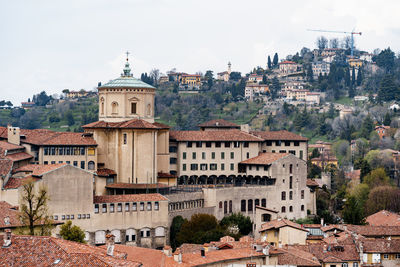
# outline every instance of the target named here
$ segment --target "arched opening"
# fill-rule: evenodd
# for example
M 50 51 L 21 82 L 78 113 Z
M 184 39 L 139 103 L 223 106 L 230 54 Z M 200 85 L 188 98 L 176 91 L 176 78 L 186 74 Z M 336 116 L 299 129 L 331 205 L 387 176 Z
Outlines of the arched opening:
M 151 116 L 152 112 L 151 111 L 151 104 L 147 104 L 147 116 Z
M 136 240 L 136 230 L 134 229 L 127 229 L 126 232 L 126 242 L 135 242 Z
M 157 227 L 155 230 L 155 236 L 158 237 L 164 237 L 165 235 L 165 231 L 164 227 Z
M 118 103 L 116 102 L 112 102 L 111 107 L 112 105 L 112 114 L 118 114 Z
M 101 112 L 102 116 L 104 113 L 104 98 L 102 97 L 100 101 L 101 103 L 101 110 L 100 108 Z
M 95 169 L 95 165 L 94 161 L 89 161 L 88 164 L 88 170 L 94 170 Z
M 114 239 L 115 243 L 121 243 L 121 234 L 120 230 L 113 230 L 112 229 L 111 234 L 114 235 Z
M 95 234 L 95 244 L 104 244 L 105 242 L 105 231 L 96 231 Z

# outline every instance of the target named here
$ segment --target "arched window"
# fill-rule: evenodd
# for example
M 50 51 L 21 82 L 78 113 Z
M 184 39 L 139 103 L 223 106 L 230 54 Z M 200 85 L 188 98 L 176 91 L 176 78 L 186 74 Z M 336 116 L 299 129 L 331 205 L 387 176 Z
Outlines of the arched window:
M 290 206 L 289 208 L 289 212 L 293 212 L 293 206 Z
M 260 206 L 260 201 L 261 200 L 257 199 L 255 201 L 255 206 Z
M 114 237 L 115 239 L 114 238 L 115 243 L 120 243 L 121 241 L 121 234 L 120 230 L 112 230 L 111 233 L 111 234 L 115 236 Z
M 95 165 L 94 161 L 89 161 L 88 164 L 88 170 L 94 170 L 95 169 Z
M 151 116 L 151 104 L 148 104 L 147 107 L 147 116 Z
M 225 215 L 228 211 L 228 205 L 227 201 L 224 201 L 224 213 Z
M 222 209 L 223 204 L 221 200 L 219 203 L 219 209 Z
M 118 114 L 118 103 L 116 102 L 112 102 L 111 106 L 112 104 L 112 114 Z
M 230 200 L 229 203 L 229 213 L 232 213 L 232 200 Z
M 165 236 L 165 231 L 164 227 L 157 227 L 155 230 L 155 236 L 157 237 L 161 237 Z
M 281 200 L 286 200 L 286 193 L 284 190 L 281 194 Z
M 248 211 L 253 211 L 253 201 L 254 200 L 250 199 L 248 201 Z
M 241 211 L 244 212 L 246 211 L 246 200 L 241 200 Z
M 304 211 L 304 205 L 301 205 L 301 211 Z
M 150 229 L 148 228 L 143 228 L 142 230 L 141 228 L 140 234 L 142 238 L 149 237 L 150 237 L 151 233 L 150 234 Z
M 105 231 L 96 231 L 95 234 L 95 243 L 98 244 L 104 244 L 105 242 Z
M 136 230 L 134 229 L 127 229 L 126 232 L 126 242 L 135 242 L 136 240 Z
M 266 207 L 266 199 L 262 199 L 261 201 L 261 205 L 262 207 Z
M 281 212 L 284 213 L 286 212 L 286 210 L 285 206 L 282 206 L 281 208 Z
M 101 114 L 104 114 L 104 98 L 102 97 L 100 101 L 101 103 Z

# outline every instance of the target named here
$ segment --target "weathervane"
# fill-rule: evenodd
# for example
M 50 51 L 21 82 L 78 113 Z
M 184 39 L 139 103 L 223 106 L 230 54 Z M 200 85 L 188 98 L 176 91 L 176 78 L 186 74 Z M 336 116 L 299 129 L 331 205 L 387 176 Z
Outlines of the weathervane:
M 127 58 L 126 56 L 126 61 L 128 61 L 128 57 L 130 53 L 129 51 L 126 52 Z

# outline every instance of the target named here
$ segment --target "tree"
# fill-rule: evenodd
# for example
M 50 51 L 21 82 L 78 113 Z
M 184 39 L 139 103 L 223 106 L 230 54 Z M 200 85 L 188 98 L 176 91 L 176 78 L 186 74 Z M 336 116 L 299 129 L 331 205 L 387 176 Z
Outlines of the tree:
M 351 76 L 351 85 L 354 85 L 356 82 L 355 69 L 353 66 Z
M 314 148 L 312 151 L 310 158 L 310 159 L 317 158 L 321 155 L 318 149 L 319 148 Z
M 262 80 L 262 84 L 268 84 L 268 80 L 266 75 L 264 73 Z
M 374 188 L 380 186 L 386 186 L 390 185 L 390 179 L 387 175 L 385 169 L 381 167 L 371 171 L 369 174 L 364 177 L 364 181 L 362 181 L 370 187 L 368 188 Z
M 61 93 L 67 94 L 71 91 L 69 89 L 65 89 L 61 91 L 63 92 Z M 30 102 L 29 100 L 28 102 Z
M 44 187 L 40 187 L 36 194 L 35 190 L 34 179 L 28 179 L 22 188 L 22 202 L 21 207 L 20 218 L 23 224 L 28 226 L 30 235 L 35 235 L 34 229 L 35 225 L 46 225 L 49 220 L 47 203 L 48 203 L 49 198 L 47 194 L 47 189 Z M 42 235 L 48 234 L 48 229 L 42 227 Z
M 331 48 L 338 48 L 339 46 L 339 42 L 338 38 L 334 38 L 330 39 L 329 43 Z
M 328 39 L 326 37 L 322 36 L 320 36 L 319 38 L 318 36 L 316 43 L 319 50 L 322 50 L 328 47 Z
M 278 65 L 278 61 L 279 61 L 278 57 L 278 53 L 275 53 L 273 59 L 273 65 L 276 66 Z
M 270 56 L 268 54 L 268 64 L 267 62 L 268 69 L 271 69 L 272 68 L 272 64 Z
M 348 90 L 348 94 L 349 98 L 354 98 L 355 94 L 355 90 L 354 85 L 350 85 Z
M 179 232 L 182 226 L 187 220 L 185 219 L 181 216 L 175 216 L 172 221 L 170 229 L 170 242 L 171 246 L 174 250 L 178 247 L 178 243 L 176 239 L 177 235 Z
M 391 117 L 388 111 L 385 115 L 384 122 L 383 120 L 383 125 L 388 126 L 390 126 L 391 122 Z
M 368 163 L 365 159 L 361 158 L 360 158 L 355 161 L 354 166 L 355 169 L 360 169 L 360 182 L 363 182 L 366 175 L 370 173 L 371 169 L 370 165 Z
M 343 212 L 343 218 L 345 222 L 345 223 L 358 225 L 365 224 L 365 219 L 364 208 L 361 202 L 354 196 L 350 196 L 346 199 L 345 206 Z
M 385 49 L 379 53 L 379 55 L 373 57 L 373 58 L 378 66 L 382 68 L 388 73 L 392 71 L 394 69 L 395 65 L 395 53 L 388 47 L 389 48 Z
M 213 71 L 211 70 L 207 70 L 204 76 L 207 81 L 208 88 L 210 89 L 213 85 Z
M 389 186 L 380 186 L 375 188 L 374 188 L 369 192 L 368 199 L 366 202 L 366 207 L 367 215 L 372 214 L 381 210 L 388 210 L 394 212 L 400 212 L 400 189 L 395 187 Z
M 358 87 L 359 86 L 360 86 L 362 82 L 363 77 L 362 76 L 362 71 L 360 67 L 358 70 L 356 82 Z
M 47 95 L 45 91 L 40 92 L 42 93 L 33 96 L 33 103 L 34 101 L 37 106 L 43 106 L 47 105 L 50 100 L 52 99 L 51 97 Z
M 390 74 L 386 74 L 381 81 L 380 86 L 378 92 L 378 101 L 382 102 L 383 101 L 391 101 L 397 99 L 399 99 L 399 89 L 395 82 L 394 76 Z
M 70 109 L 67 113 L 66 111 L 65 117 L 67 121 L 69 127 L 70 126 L 71 126 L 75 124 L 75 123 L 72 111 Z
M 275 99 L 278 95 L 278 94 L 281 90 L 280 82 L 279 81 L 277 77 L 274 77 L 272 80 L 272 84 L 270 92 L 272 100 L 273 99 Z
M 362 123 L 360 131 L 360 137 L 369 138 L 371 131 L 375 130 L 374 129 L 374 124 L 372 119 L 369 113 L 365 118 L 363 122 Z
M 157 85 L 158 84 L 159 76 L 160 78 L 160 73 L 159 69 L 152 69 L 150 72 L 149 76 L 150 76 L 152 80 L 154 85 Z
M 223 227 L 228 227 L 237 226 L 241 235 L 247 235 L 252 231 L 253 225 L 251 220 L 249 216 L 245 216 L 241 213 L 234 213 L 229 216 L 224 217 L 219 224 Z
M 59 233 L 64 240 L 68 240 L 81 243 L 85 243 L 84 238 L 85 240 L 85 234 L 83 230 L 78 226 L 74 225 L 72 225 L 72 221 L 68 220 L 65 224 L 61 226 L 60 233 Z
M 230 75 L 230 80 L 237 81 L 241 79 L 241 73 L 239 72 L 231 72 Z

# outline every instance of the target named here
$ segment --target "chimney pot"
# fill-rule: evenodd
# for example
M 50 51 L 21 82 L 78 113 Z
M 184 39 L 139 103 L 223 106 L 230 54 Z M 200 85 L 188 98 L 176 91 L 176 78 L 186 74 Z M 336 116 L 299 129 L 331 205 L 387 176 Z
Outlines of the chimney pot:
M 113 256 L 114 249 L 115 243 L 115 236 L 112 234 L 107 234 L 106 237 L 107 253 L 108 256 Z
M 9 247 L 11 244 L 11 230 L 9 229 L 5 229 L 5 231 L 3 239 L 3 247 Z

